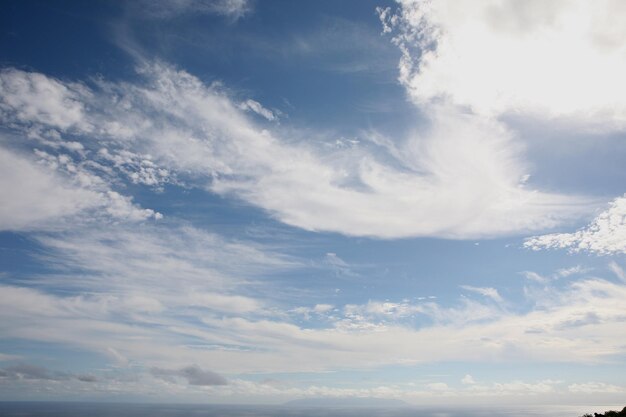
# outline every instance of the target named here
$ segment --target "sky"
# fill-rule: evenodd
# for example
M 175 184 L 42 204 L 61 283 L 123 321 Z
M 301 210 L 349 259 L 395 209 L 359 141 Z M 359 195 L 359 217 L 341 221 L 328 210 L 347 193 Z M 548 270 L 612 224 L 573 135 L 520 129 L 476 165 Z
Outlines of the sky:
M 616 0 L 355 1 L 220 0 L 8 1 L 0 9 L 0 400 L 72 400 L 276 404 L 299 398 L 392 398 L 419 405 L 508 405 L 620 404 L 626 394 L 626 138 L 626 3 Z

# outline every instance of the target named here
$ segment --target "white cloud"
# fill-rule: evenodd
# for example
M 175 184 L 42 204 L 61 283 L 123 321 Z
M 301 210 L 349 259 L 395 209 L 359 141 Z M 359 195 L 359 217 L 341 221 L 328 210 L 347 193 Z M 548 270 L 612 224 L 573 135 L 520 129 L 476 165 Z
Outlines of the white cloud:
M 219 236 L 189 227 L 123 224 L 118 226 L 86 228 L 63 232 L 33 235 L 44 249 L 39 258 L 51 270 L 43 275 L 30 277 L 29 288 L 4 285 L 0 288 L 0 314 L 12 323 L 0 328 L 3 337 L 57 342 L 100 353 L 117 365 L 124 366 L 146 360 L 154 366 L 186 365 L 177 358 L 201 359 L 205 355 L 200 348 L 186 347 L 185 343 L 220 346 L 232 344 L 216 331 L 212 337 L 206 326 L 198 323 L 201 319 L 214 315 L 218 317 L 269 316 L 274 314 L 261 300 L 241 294 L 255 285 L 252 280 L 260 274 L 293 267 L 293 261 L 252 245 L 226 241 Z M 63 297 L 46 293 L 63 288 Z M 280 291 L 268 289 L 274 297 L 280 297 Z M 173 361 L 165 360 L 171 353 Z
M 568 390 L 573 393 L 595 394 L 608 393 L 622 393 L 626 391 L 623 387 L 621 387 L 614 385 L 601 382 L 588 382 L 586 383 L 572 384 L 568 386 Z
M 586 227 L 573 233 L 561 233 L 549 234 L 530 238 L 525 241 L 524 246 L 533 250 L 550 249 L 568 249 L 573 252 L 585 251 L 604 255 L 618 253 L 626 253 L 626 197 L 618 197 L 609 204 L 609 208 L 601 213 Z
M 461 379 L 461 383 L 465 385 L 472 385 L 476 384 L 476 382 L 472 376 L 468 374 L 467 374 Z
M 239 107 L 243 110 L 249 110 L 261 116 L 270 121 L 273 121 L 277 119 L 277 116 L 270 110 L 264 107 L 258 102 L 251 99 L 249 99 L 239 104 Z
M 609 268 L 621 281 L 626 282 L 626 274 L 622 268 L 614 261 L 609 262 Z
M 568 277 L 572 275 L 576 275 L 584 273 L 590 271 L 590 269 L 582 267 L 581 265 L 576 265 L 576 266 L 565 268 L 558 269 L 555 274 L 557 278 L 561 278 Z
M 504 301 L 497 290 L 497 289 L 489 287 L 476 287 L 467 285 L 463 285 L 460 287 L 466 290 L 474 292 L 482 295 L 493 300 L 498 303 L 502 303 Z
M 521 381 L 515 381 L 504 383 L 494 383 L 492 389 L 505 395 L 509 395 L 517 393 L 536 394 L 554 393 L 556 381 L 547 380 L 534 383 L 529 383 Z
M 220 194 L 236 196 L 265 209 L 282 222 L 308 230 L 340 232 L 344 234 L 388 238 L 415 236 L 435 236 L 451 238 L 481 237 L 541 230 L 556 226 L 588 210 L 584 200 L 556 194 L 545 193 L 524 185 L 528 175 L 512 132 L 499 122 L 463 113 L 449 105 L 432 108 L 430 127 L 395 143 L 395 160 L 383 162 L 366 146 L 343 149 L 315 147 L 309 142 L 295 138 L 280 138 L 282 132 L 270 132 L 255 125 L 218 86 L 207 86 L 191 75 L 160 63 L 151 63 L 139 68 L 145 82 L 135 84 L 98 82 L 93 89 L 78 85 L 84 109 L 81 120 L 72 125 L 72 132 L 97 140 L 97 148 L 127 150 L 131 156 L 151 154 L 151 159 L 133 159 L 129 167 L 133 181 L 156 184 L 164 182 L 157 168 L 168 178 L 180 171 L 192 176 L 194 183 Z M 44 125 L 52 123 L 34 116 L 28 120 Z M 146 171 L 140 161 L 151 161 Z M 18 78 L 30 77 L 14 70 Z M 40 75 L 52 83 L 60 83 Z
M 60 284 L 67 288 L 100 292 L 124 291 L 128 294 L 155 294 L 168 305 L 183 303 L 226 311 L 245 312 L 260 309 L 259 301 L 229 293 L 250 278 L 271 271 L 290 269 L 298 265 L 293 259 L 265 250 L 261 246 L 223 239 L 218 235 L 188 226 L 181 226 L 171 223 L 166 226 L 155 224 L 130 225 L 126 224 L 114 225 L 105 228 L 91 227 L 54 234 L 38 234 L 33 237 L 46 248 L 46 254 L 41 259 L 55 272 L 59 271 L 59 276 L 49 275 L 44 276 L 39 284 L 50 285 Z M 71 275 L 68 270 L 77 271 Z
M 437 383 L 431 383 L 427 384 L 426 388 L 429 390 L 437 392 L 446 391 L 450 389 L 446 383 L 439 382 L 435 382 Z
M 268 307 L 267 298 L 281 299 L 281 291 L 270 285 L 260 290 L 256 281 L 259 275 L 291 268 L 295 265 L 293 261 L 255 245 L 225 240 L 216 235 L 189 227 L 154 224 L 122 224 L 105 227 L 86 227 L 60 233 L 43 233 L 32 236 L 44 248 L 37 259 L 49 268 L 48 273 L 29 277 L 29 288 L 0 285 L 0 314 L 12 324 L 0 327 L 3 337 L 60 343 L 101 354 L 117 367 L 146 362 L 151 366 L 186 366 L 192 361 L 207 367 L 206 345 L 211 350 L 236 348 L 236 342 L 200 323 L 205 317 L 270 317 L 275 315 L 275 308 Z M 48 293 L 63 289 L 63 296 L 55 296 Z M 245 295 L 256 287 L 256 298 Z
M 306 307 L 302 306 L 294 308 L 295 309 L 290 310 L 291 313 L 295 313 L 296 315 L 300 315 L 306 320 L 310 320 L 312 314 L 315 314 L 318 318 L 322 317 L 327 313 L 331 312 L 334 308 L 334 306 L 329 304 L 317 304 L 311 308 L 312 307 Z
M 352 266 L 336 254 L 337 253 L 329 252 L 325 255 L 323 262 L 331 268 L 337 276 L 358 276 L 358 274 L 354 271 Z
M 131 4 L 138 15 L 143 17 L 164 19 L 177 17 L 181 15 L 205 13 L 225 16 L 236 20 L 251 12 L 252 8 L 249 0 L 170 0 L 148 1 L 143 0 Z
M 234 193 L 272 212 L 283 222 L 311 230 L 337 231 L 349 235 L 365 235 L 389 238 L 411 236 L 440 236 L 454 238 L 495 235 L 549 227 L 559 223 L 581 209 L 576 200 L 563 196 L 546 194 L 525 188 L 522 182 L 525 173 L 503 127 L 495 123 L 485 123 L 469 116 L 442 111 L 434 118 L 432 131 L 425 137 L 415 137 L 406 141 L 400 152 L 403 156 L 401 167 L 382 164 L 370 155 L 362 155 L 353 160 L 347 152 L 341 168 L 323 163 L 312 155 L 305 159 L 303 154 L 298 157 L 299 165 L 275 164 L 267 174 L 249 183 L 222 180 L 212 186 L 215 191 Z
M 85 92 L 78 84 L 63 83 L 40 74 L 21 71 L 13 69 L 5 69 L 0 72 L 0 114 L 3 120 L 10 122 L 15 118 L 24 122 L 40 122 L 63 129 L 79 126 L 88 131 L 90 127 L 84 123 L 84 106 L 81 101 Z
M 80 188 L 91 191 L 94 197 L 90 200 L 99 200 L 98 208 L 103 213 L 117 220 L 140 221 L 152 218 L 158 220 L 163 217 L 161 214 L 151 209 L 142 209 L 132 202 L 132 197 L 125 196 L 113 190 L 110 182 L 98 175 L 97 175 L 87 168 L 90 161 L 83 161 L 77 162 L 69 154 L 63 154 L 53 155 L 35 148 L 35 153 L 39 158 L 39 162 L 46 165 L 52 170 L 62 173 L 76 188 Z M 100 214 L 98 211 L 93 211 L 90 216 L 96 217 Z
M 134 184 L 142 184 L 158 188 L 167 183 L 177 183 L 171 172 L 164 168 L 159 166 L 153 162 L 150 155 L 144 155 L 132 152 L 126 149 L 116 150 L 115 149 L 101 148 L 97 154 L 97 158 L 111 163 L 117 169 L 131 180 Z
M 549 278 L 542 276 L 535 272 L 531 271 L 523 271 L 522 274 L 526 279 L 540 283 L 547 283 L 549 280 Z
M 334 306 L 329 304 L 316 304 L 313 309 L 314 312 L 319 313 L 326 313 L 330 311 L 334 308 Z
M 193 293 L 188 298 L 188 302 L 190 305 L 203 307 L 223 312 L 238 313 L 248 313 L 261 310 L 261 304 L 257 300 L 248 297 L 228 295 L 212 293 Z
M 400 64 L 400 79 L 415 102 L 421 105 L 443 100 L 468 107 L 479 114 L 490 116 L 506 113 L 519 113 L 541 118 L 562 119 L 575 124 L 585 124 L 604 129 L 626 128 L 626 92 L 622 77 L 626 70 L 626 31 L 621 23 L 626 17 L 626 8 L 620 0 L 603 0 L 592 2 L 577 0 L 540 1 L 488 0 L 475 3 L 444 0 L 433 2 L 418 0 L 400 0 L 401 8 L 397 14 L 381 9 L 384 31 L 398 30 L 395 39 L 404 54 Z
M 528 280 L 536 283 L 543 284 L 548 284 L 559 279 L 582 274 L 591 271 L 591 268 L 585 268 L 581 265 L 577 265 L 572 267 L 566 268 L 561 268 L 550 274 L 545 275 L 541 275 L 533 271 L 522 271 L 521 274 Z
M 86 159 L 87 151 L 82 143 L 64 140 L 60 132 L 70 131 L 74 133 L 89 134 L 93 128 L 90 124 L 82 101 L 91 96 L 90 90 L 79 84 L 64 83 L 35 73 L 29 73 L 10 69 L 0 72 L 0 87 L 2 91 L 0 106 L 1 115 L 5 122 L 5 129 L 0 137 L 0 189 L 4 202 L 0 210 L 0 230 L 49 229 L 61 229 L 73 223 L 87 222 L 94 218 L 107 218 L 116 220 L 137 221 L 153 218 L 158 220 L 162 215 L 150 209 L 144 209 L 133 203 L 132 198 L 116 192 L 108 178 L 97 174 L 90 166 L 94 161 Z M 34 156 L 17 152 L 11 148 L 23 148 L 29 139 L 33 139 L 53 153 L 34 148 Z M 146 169 L 138 170 L 144 177 L 150 172 Z M 9 134 L 8 129 L 18 133 Z M 65 221 L 72 216 L 72 222 Z

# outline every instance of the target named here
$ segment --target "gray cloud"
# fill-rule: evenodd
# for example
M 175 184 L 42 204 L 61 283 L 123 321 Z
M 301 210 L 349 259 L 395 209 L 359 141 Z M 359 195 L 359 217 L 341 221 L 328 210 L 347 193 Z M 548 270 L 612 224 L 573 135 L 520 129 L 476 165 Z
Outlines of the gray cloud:
M 22 362 L 4 368 L 0 368 L 0 379 L 11 380 L 34 380 L 57 381 L 65 381 L 73 379 L 83 382 L 96 382 L 99 380 L 95 376 L 88 374 L 76 374 L 53 370 L 40 366 Z
M 70 375 L 66 373 L 57 371 L 53 371 L 46 368 L 35 365 L 24 363 L 18 363 L 18 364 L 10 366 L 0 370 L 0 377 L 11 379 L 23 379 L 46 380 L 64 380 L 69 379 Z
M 600 316 L 594 312 L 588 312 L 583 315 L 579 317 L 574 317 L 567 320 L 556 327 L 562 329 L 566 329 L 579 327 L 589 325 L 599 324 L 603 322 Z
M 151 368 L 150 373 L 154 376 L 169 381 L 173 380 L 176 378 L 182 378 L 186 379 L 189 385 L 205 386 L 220 385 L 227 385 L 228 381 L 220 375 L 214 372 L 202 369 L 196 365 L 192 365 L 176 370 L 171 370 L 155 367 Z
M 80 374 L 75 376 L 77 380 L 81 381 L 82 382 L 96 382 L 99 380 L 95 376 L 87 374 Z

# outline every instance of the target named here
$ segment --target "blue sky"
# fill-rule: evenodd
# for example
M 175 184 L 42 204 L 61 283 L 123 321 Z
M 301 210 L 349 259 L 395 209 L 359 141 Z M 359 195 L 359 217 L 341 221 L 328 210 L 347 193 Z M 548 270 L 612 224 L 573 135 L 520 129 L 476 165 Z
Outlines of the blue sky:
M 415 404 L 616 404 L 624 397 L 626 265 L 625 131 L 626 113 L 624 6 L 619 2 L 418 1 L 320 1 L 174 0 L 157 2 L 3 2 L 0 17 L 0 191 L 0 399 L 278 403 L 297 398 L 342 397 L 393 397 Z

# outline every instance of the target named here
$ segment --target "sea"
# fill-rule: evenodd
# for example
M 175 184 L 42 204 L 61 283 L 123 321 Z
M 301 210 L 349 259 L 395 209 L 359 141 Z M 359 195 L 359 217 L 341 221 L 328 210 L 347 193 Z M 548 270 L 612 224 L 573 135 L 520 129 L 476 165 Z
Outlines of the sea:
M 599 407 L 586 408 L 582 406 L 570 407 L 515 408 L 433 408 L 408 406 L 404 407 L 303 407 L 256 405 L 207 405 L 185 404 L 134 404 L 112 403 L 62 402 L 0 402 L 0 416 L 5 417 L 578 417 L 587 412 L 602 411 L 612 409 Z

